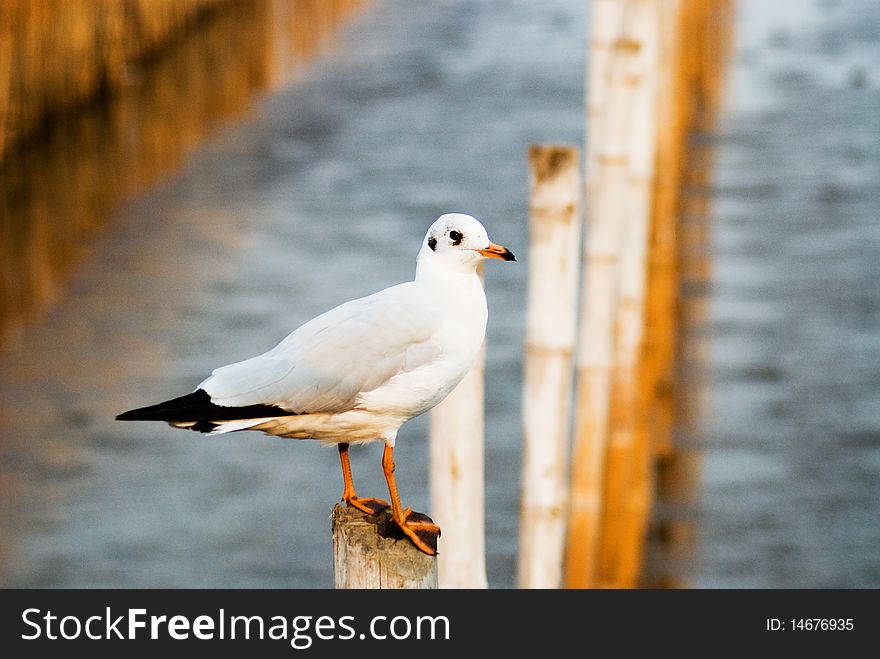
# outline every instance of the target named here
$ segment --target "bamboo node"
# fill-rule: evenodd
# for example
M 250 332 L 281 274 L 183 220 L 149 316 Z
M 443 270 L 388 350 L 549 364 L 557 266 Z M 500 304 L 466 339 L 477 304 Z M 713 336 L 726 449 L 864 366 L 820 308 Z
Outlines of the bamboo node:
M 570 166 L 576 157 L 576 151 L 567 146 L 553 145 L 531 145 L 529 151 L 529 158 L 536 181 L 540 183 L 546 180 L 556 178 L 563 169 Z
M 627 53 L 634 54 L 639 52 L 642 47 L 640 42 L 628 37 L 622 37 L 614 41 L 613 48 Z

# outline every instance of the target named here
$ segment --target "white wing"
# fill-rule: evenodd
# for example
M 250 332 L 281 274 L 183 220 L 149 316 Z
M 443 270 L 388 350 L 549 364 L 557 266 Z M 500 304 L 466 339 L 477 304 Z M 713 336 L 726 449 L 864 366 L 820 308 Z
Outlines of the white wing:
M 294 331 L 277 346 L 263 355 L 216 369 L 213 374 L 199 385 L 217 405 L 233 406 L 272 404 L 297 413 L 341 412 L 352 408 L 360 394 L 375 389 L 396 375 L 429 363 L 439 356 L 441 347 L 432 341 L 441 326 L 442 320 L 410 282 L 389 288 L 367 297 L 345 303 L 315 318 Z

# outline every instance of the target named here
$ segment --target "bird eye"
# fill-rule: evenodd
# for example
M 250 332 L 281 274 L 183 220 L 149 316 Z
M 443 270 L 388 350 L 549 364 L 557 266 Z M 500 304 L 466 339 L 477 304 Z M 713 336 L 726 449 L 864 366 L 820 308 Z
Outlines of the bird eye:
M 463 235 L 458 231 L 454 230 L 449 232 L 449 238 L 453 241 L 453 245 L 459 245 L 463 239 Z

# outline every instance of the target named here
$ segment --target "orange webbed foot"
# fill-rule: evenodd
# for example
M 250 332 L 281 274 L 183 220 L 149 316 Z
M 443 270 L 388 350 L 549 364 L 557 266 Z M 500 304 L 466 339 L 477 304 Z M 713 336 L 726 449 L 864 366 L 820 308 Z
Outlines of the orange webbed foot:
M 369 497 L 359 497 L 354 496 L 341 499 L 349 506 L 354 507 L 370 515 L 377 515 L 391 506 L 385 500 Z
M 434 524 L 432 519 L 426 515 L 407 508 L 402 512 L 402 519 L 394 519 L 404 533 L 413 543 L 419 549 L 425 553 L 432 556 L 437 554 L 437 544 L 441 531 L 440 527 Z

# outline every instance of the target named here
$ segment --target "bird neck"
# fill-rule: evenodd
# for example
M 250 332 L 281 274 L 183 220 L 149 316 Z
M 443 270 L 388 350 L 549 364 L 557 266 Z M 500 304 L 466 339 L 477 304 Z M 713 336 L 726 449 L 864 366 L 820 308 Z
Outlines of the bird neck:
M 481 283 L 474 264 L 458 262 L 451 259 L 443 259 L 431 258 L 432 254 L 428 253 L 420 253 L 417 261 L 415 281 L 428 285 L 441 291 L 454 291 L 463 287 L 479 286 L 482 290 Z
M 469 328 L 474 339 L 473 351 L 477 351 L 484 337 L 488 313 L 486 296 L 481 279 L 474 265 L 431 258 L 430 254 L 420 255 L 417 264 L 415 282 L 433 305 L 439 305 L 444 309 L 446 316 L 444 323 L 452 326 Z

